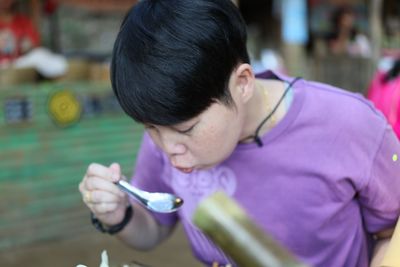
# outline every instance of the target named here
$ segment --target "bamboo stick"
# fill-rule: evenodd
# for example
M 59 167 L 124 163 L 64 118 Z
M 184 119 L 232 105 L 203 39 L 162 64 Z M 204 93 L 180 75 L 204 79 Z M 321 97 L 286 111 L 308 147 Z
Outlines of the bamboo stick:
M 221 248 L 238 266 L 261 267 L 306 267 L 295 259 L 290 253 L 254 224 L 240 207 L 235 202 L 222 192 L 217 192 L 201 202 L 194 214 L 193 222 Z
M 396 227 L 391 239 L 388 247 L 386 251 L 383 259 L 381 264 L 379 265 L 382 267 L 396 267 L 400 266 L 400 252 L 399 254 L 400 248 L 400 218 L 397 223 Z

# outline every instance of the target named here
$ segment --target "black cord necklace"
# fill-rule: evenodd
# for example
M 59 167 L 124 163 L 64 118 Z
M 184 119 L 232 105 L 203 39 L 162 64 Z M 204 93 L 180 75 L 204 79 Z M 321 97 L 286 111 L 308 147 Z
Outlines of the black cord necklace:
M 263 147 L 263 143 L 260 137 L 259 136 L 259 132 L 264 124 L 271 118 L 276 111 L 283 100 L 289 91 L 292 86 L 299 80 L 302 79 L 299 77 L 297 77 L 291 81 L 287 87 L 279 100 L 272 110 L 261 122 L 256 129 L 254 135 L 249 136 L 241 140 L 241 141 L 245 140 L 252 139 L 256 142 L 259 147 Z

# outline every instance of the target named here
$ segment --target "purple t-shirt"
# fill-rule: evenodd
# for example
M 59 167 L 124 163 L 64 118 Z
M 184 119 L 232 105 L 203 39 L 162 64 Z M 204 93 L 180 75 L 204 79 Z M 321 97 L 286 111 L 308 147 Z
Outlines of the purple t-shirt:
M 146 134 L 138 156 L 133 184 L 149 191 L 172 192 L 182 197 L 185 202 L 179 213 L 166 215 L 154 214 L 161 224 L 174 224 L 178 219 L 182 222 L 195 255 L 203 262 L 210 265 L 214 261 L 227 264 L 230 260 L 192 224 L 191 219 L 198 202 L 217 190 L 223 190 L 243 207 L 253 221 L 302 261 L 312 266 L 329 267 L 367 267 L 371 256 L 371 234 L 394 226 L 400 213 L 400 163 L 394 155 L 400 154 L 400 143 L 381 113 L 375 110 L 371 104 L 360 95 L 344 91 L 327 85 L 303 80 L 298 80 L 293 87 L 293 100 L 285 117 L 271 130 L 262 137 L 263 147 L 258 147 L 255 143 L 239 144 L 230 157 L 214 168 L 185 174 L 173 168 L 163 153 L 154 144 Z M 284 80 L 290 82 L 290 78 L 270 72 L 262 73 L 263 78 Z

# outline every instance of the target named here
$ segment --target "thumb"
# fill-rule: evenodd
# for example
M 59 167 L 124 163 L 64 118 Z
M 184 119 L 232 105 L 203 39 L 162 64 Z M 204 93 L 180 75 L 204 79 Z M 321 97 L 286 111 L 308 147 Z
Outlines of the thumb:
M 112 173 L 112 178 L 114 182 L 116 182 L 120 180 L 121 178 L 121 168 L 119 164 L 117 163 L 112 163 L 109 168 L 110 168 L 110 169 Z

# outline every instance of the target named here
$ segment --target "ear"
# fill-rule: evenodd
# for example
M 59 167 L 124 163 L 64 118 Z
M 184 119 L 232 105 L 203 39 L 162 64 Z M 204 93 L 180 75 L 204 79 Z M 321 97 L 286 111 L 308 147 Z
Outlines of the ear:
M 235 69 L 234 73 L 235 77 L 235 87 L 239 96 L 242 100 L 243 102 L 247 102 L 253 95 L 255 88 L 255 77 L 252 68 L 249 64 L 245 63 L 240 65 Z

